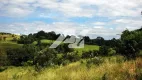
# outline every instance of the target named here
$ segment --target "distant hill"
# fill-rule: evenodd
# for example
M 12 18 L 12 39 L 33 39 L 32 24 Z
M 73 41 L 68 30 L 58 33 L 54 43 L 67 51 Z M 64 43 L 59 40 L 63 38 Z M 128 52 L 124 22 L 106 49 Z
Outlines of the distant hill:
M 18 35 L 10 33 L 0 32 L 0 41 L 10 41 L 14 39 L 19 39 L 21 37 Z

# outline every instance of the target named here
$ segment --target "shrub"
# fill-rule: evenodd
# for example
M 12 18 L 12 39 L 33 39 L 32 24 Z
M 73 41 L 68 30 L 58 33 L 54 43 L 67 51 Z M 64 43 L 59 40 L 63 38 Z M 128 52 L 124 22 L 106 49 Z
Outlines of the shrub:
M 141 56 L 142 58 L 142 50 L 141 50 L 138 55 L 139 56 Z
M 32 66 L 33 65 L 33 61 L 26 61 L 28 62 L 23 62 L 21 63 L 23 67 L 24 66 Z
M 55 60 L 57 53 L 54 49 L 47 49 L 43 51 L 41 51 L 39 52 L 37 56 L 36 56 L 34 60 L 34 65 L 35 63 L 36 67 L 42 67 L 54 65 L 56 60 Z
M 80 55 L 79 57 L 78 52 L 70 52 L 66 54 L 63 56 L 63 57 L 68 60 L 72 62 L 78 61 L 80 59 Z
M 0 72 L 4 71 L 4 70 L 8 68 L 6 67 L 8 63 L 7 62 L 7 56 L 4 50 L 0 48 Z
M 66 44 L 60 44 L 56 49 L 59 53 L 63 53 L 72 52 L 75 50 L 73 48 L 69 48 L 68 45 L 70 44 L 68 44 L 64 43 Z
M 15 36 L 11 41 L 16 42 L 18 40 Z
M 36 56 L 35 52 L 36 54 L 38 50 L 37 47 L 36 47 L 33 45 L 25 45 L 21 48 L 13 49 L 9 49 L 7 50 L 7 54 L 8 60 L 11 65 L 18 66 L 22 66 L 23 61 L 24 62 L 27 62 L 28 60 L 33 61 L 35 54 Z
M 50 43 L 42 43 L 41 40 L 38 40 L 36 44 L 37 47 L 41 50 L 42 50 L 51 45 Z
M 120 48 L 119 46 L 120 50 L 119 52 L 123 55 L 128 59 L 135 59 L 138 54 L 140 51 L 138 47 L 137 46 L 138 43 L 134 40 L 126 40 L 128 41 L 124 41 L 123 44 L 122 43 Z
M 94 64 L 98 66 L 104 62 L 104 60 L 103 59 L 99 57 L 95 57 L 95 58 L 88 59 L 86 65 L 88 68 L 92 65 Z
M 116 52 L 113 48 L 109 48 L 108 51 L 108 55 L 111 56 L 116 54 Z
M 69 60 L 65 60 L 62 62 L 62 66 L 63 64 L 64 66 L 69 64 L 71 62 Z
M 55 62 L 53 62 L 57 65 L 61 65 L 63 62 L 64 61 L 63 54 L 57 54 L 56 59 L 55 57 Z
M 101 46 L 99 51 L 99 55 L 107 56 L 108 55 L 108 51 L 109 47 L 107 46 Z
M 34 42 L 34 38 L 30 37 L 31 36 L 21 35 L 19 41 L 18 39 L 17 43 L 22 44 L 30 44 Z
M 6 66 L 7 64 L 7 56 L 4 50 L 0 48 L 0 66 Z
M 28 54 L 26 53 L 24 49 L 20 48 L 18 49 L 11 49 L 7 50 L 7 53 L 8 59 L 11 65 L 17 66 L 21 66 L 21 63 L 27 61 Z
M 82 58 L 92 58 L 98 55 L 98 51 L 95 50 L 93 51 L 82 52 Z

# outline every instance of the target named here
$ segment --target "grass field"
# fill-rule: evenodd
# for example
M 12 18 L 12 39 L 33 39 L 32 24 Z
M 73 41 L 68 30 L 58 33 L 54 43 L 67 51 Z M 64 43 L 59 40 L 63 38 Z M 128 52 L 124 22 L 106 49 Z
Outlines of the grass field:
M 17 44 L 16 42 L 6 41 L 2 41 L 4 42 L 0 42 L 0 48 L 6 49 L 7 48 L 18 48 L 22 46 L 22 44 Z
M 53 41 L 51 40 L 44 39 L 40 41 L 42 42 L 40 43 L 53 43 Z M 37 41 L 34 41 L 33 44 L 37 44 Z
M 2 35 L 7 37 L 6 40 L 7 41 L 0 41 L 0 47 L 5 48 L 3 49 L 8 48 L 17 48 L 21 46 L 22 46 L 22 44 L 18 44 L 15 42 L 10 41 L 14 38 L 10 35 Z M 81 52 L 84 51 L 95 50 L 99 50 L 99 46 L 95 45 L 85 45 L 84 48 L 79 48 L 74 50 Z M 40 41 L 42 42 L 40 43 L 52 43 L 55 41 L 49 40 L 44 39 Z M 37 44 L 37 41 L 34 41 L 33 44 Z M 14 36 L 17 38 L 19 38 L 19 36 Z
M 74 50 L 80 51 L 78 52 L 83 51 L 95 50 L 99 50 L 99 46 L 95 45 L 85 45 L 84 48 L 77 48 Z
M 95 50 L 99 50 L 99 46 L 95 45 L 85 45 L 84 48 L 76 48 L 75 50 L 80 52 L 83 51 Z M 49 40 L 44 39 L 40 41 L 42 42 L 40 43 L 53 43 L 55 41 Z M 33 44 L 37 44 L 37 41 L 34 41 Z
M 11 41 L 14 39 L 12 38 L 17 38 L 18 40 L 19 36 L 17 35 L 13 35 L 15 36 L 10 35 L 0 35 L 0 37 L 4 37 L 5 36 L 6 38 L 5 42 L 4 40 L 1 40 L 0 43 L 0 48 L 6 49 L 7 48 L 17 48 L 22 46 L 22 44 L 16 44 L 18 43 Z
M 6 37 L 6 41 L 10 41 L 14 39 L 12 38 L 16 38 L 19 39 L 21 37 L 18 35 L 13 34 L 1 35 L 0 33 L 0 37 Z
M 141 80 L 142 78 L 142 58 L 138 58 L 135 60 L 125 61 L 124 63 L 123 59 L 124 60 L 122 56 L 115 56 L 103 58 L 104 60 L 104 62 L 98 66 L 99 65 L 91 65 L 89 68 L 87 67 L 85 62 L 81 63 L 83 62 L 79 61 L 65 66 L 58 66 L 54 67 L 46 68 L 39 72 L 36 72 L 32 66 L 18 67 L 10 67 L 6 70 L 2 72 L 0 72 L 0 80 L 136 80 L 136 79 L 136 75 L 138 79 L 137 80 Z

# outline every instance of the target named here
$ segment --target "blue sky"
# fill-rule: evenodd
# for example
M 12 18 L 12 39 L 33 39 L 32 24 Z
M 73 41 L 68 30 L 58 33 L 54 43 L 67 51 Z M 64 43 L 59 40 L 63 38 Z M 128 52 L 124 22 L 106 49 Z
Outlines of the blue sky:
M 141 14 L 142 6 L 142 1 L 140 0 L 88 0 L 0 0 L 0 32 L 9 32 L 19 34 L 25 34 L 34 33 L 41 30 L 47 31 L 54 31 L 57 33 L 67 34 L 72 35 L 80 35 L 89 36 L 92 38 L 96 38 L 94 37 L 101 36 L 105 38 L 105 39 L 118 38 L 119 38 L 119 36 L 115 34 L 121 34 L 122 31 L 126 29 L 132 30 L 140 28 L 142 25 L 142 18 Z

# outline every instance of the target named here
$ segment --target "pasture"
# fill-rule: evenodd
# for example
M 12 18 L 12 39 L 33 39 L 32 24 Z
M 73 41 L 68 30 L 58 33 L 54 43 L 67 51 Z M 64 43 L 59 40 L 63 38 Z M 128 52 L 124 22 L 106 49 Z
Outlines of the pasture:
M 0 38 L 6 37 L 5 40 L 1 39 L 0 42 L 0 48 L 6 49 L 9 48 L 18 48 L 22 46 L 22 44 L 17 44 L 17 43 L 11 40 L 15 39 L 19 39 L 20 37 L 21 36 L 17 35 L 12 34 L 14 35 L 10 34 L 4 35 L 0 34 Z

